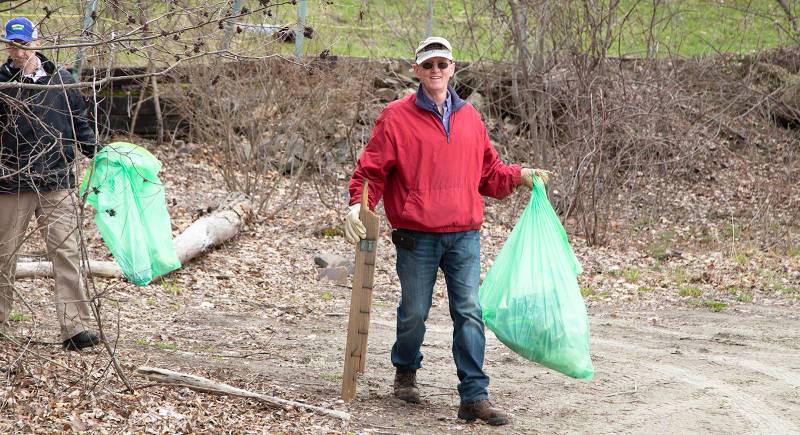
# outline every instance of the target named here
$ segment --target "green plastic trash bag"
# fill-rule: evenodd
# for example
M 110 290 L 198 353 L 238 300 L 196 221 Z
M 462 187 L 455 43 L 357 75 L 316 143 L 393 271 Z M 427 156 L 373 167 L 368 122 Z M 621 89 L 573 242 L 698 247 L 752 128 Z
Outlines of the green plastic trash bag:
M 165 201 L 165 188 L 157 176 L 162 165 L 154 156 L 142 147 L 130 143 L 116 142 L 104 147 L 98 152 L 87 170 L 80 187 L 81 196 L 88 190 L 87 201 L 95 208 L 95 222 L 103 239 L 128 280 L 138 285 L 146 285 L 155 278 L 176 269 L 181 266 L 173 245 L 170 220 Z
M 577 281 L 577 275 L 581 273 L 581 268 L 569 244 L 565 231 L 547 198 L 542 180 L 536 178 L 530 201 L 490 269 L 480 289 L 480 300 L 484 322 L 506 346 L 525 358 L 575 378 L 590 379 L 594 373 L 589 351 L 589 328 L 587 311 Z

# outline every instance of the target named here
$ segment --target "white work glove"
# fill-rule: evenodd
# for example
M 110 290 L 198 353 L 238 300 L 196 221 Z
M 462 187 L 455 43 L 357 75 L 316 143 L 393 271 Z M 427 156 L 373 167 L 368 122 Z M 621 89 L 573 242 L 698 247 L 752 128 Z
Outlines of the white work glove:
M 349 211 L 346 217 L 345 222 L 344 230 L 346 238 L 349 242 L 355 244 L 366 237 L 366 229 L 360 219 L 361 203 L 356 203 L 356 204 L 349 206 Z
M 539 169 L 523 168 L 521 171 L 520 184 L 527 186 L 527 187 L 532 190 L 534 181 L 533 178 L 534 176 L 538 177 L 542 180 L 545 185 L 548 183 L 550 171 Z

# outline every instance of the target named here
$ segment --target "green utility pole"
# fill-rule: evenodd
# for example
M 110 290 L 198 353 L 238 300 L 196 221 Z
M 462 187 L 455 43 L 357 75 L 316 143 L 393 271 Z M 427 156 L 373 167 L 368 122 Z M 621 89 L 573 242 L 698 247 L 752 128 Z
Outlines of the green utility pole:
M 299 62 L 302 55 L 302 47 L 303 45 L 305 21 L 307 9 L 307 0 L 300 0 L 298 8 L 298 22 L 294 32 L 295 36 L 295 60 Z
M 231 39 L 232 39 L 234 30 L 234 24 L 230 20 L 226 20 L 225 27 L 225 31 L 222 42 L 220 48 L 222 50 L 226 50 L 229 48 Z M 234 17 L 239 15 L 244 4 L 244 0 L 234 0 L 229 17 Z
M 84 15 L 82 36 L 87 41 L 89 41 L 88 33 L 91 29 L 95 21 L 93 17 L 96 11 L 97 4 L 97 0 L 89 0 L 85 8 Z M 85 47 L 80 47 L 77 53 L 75 62 L 73 68 L 72 74 L 75 81 L 79 83 L 83 64 Z

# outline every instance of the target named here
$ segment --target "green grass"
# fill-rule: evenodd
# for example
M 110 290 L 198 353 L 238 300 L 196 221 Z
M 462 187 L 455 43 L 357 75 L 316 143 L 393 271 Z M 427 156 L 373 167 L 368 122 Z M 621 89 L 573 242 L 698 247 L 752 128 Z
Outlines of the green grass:
M 9 316 L 9 321 L 16 322 L 20 322 L 27 321 L 32 319 L 32 316 L 14 311 L 13 310 Z
M 626 281 L 630 283 L 635 283 L 640 279 L 641 272 L 638 268 L 634 267 L 628 267 L 623 270 L 623 276 Z
M 693 56 L 713 54 L 724 52 L 745 53 L 766 47 L 772 47 L 790 43 L 787 37 L 774 23 L 784 24 L 785 20 L 777 1 L 728 0 L 724 1 L 694 0 L 678 0 L 663 3 L 655 13 L 656 28 L 652 39 L 658 43 L 658 56 L 665 56 L 670 53 L 686 56 Z M 618 55 L 646 53 L 649 25 L 653 16 L 653 2 L 637 2 L 633 0 L 624 0 L 620 3 L 625 10 L 629 10 L 632 3 L 637 5 L 618 35 L 611 53 Z
M 162 341 L 154 341 L 152 342 L 146 338 L 142 337 L 134 340 L 134 344 L 141 346 L 151 346 L 163 350 L 178 350 L 178 345 L 174 343 Z
M 320 376 L 325 380 L 331 382 L 340 382 L 342 378 L 342 374 L 337 372 L 332 372 L 334 373 L 328 372 L 330 373 L 322 373 Z
M 661 262 L 668 258 L 668 252 L 670 245 L 663 241 L 656 241 L 649 244 L 646 249 L 649 256 L 655 259 L 656 261 Z
M 670 242 L 675 240 L 676 236 L 676 232 L 672 230 L 666 230 L 668 231 L 664 231 L 659 234 L 660 239 L 666 242 Z
M 677 284 L 683 284 L 688 282 L 689 278 L 688 273 L 685 267 L 675 267 L 671 272 L 671 280 Z
M 160 282 L 161 285 L 167 293 L 172 295 L 177 296 L 181 295 L 182 291 L 181 287 L 176 283 L 178 282 L 174 279 L 162 279 Z
M 704 300 L 706 301 L 702 301 L 702 304 L 710 309 L 715 312 L 719 312 L 723 310 L 728 306 L 725 302 L 714 300 Z
M 722 229 L 722 234 L 726 237 L 730 238 L 734 238 L 735 237 L 737 232 L 736 227 L 736 225 L 732 223 L 725 223 Z
M 679 295 L 685 297 L 689 296 L 692 297 L 698 297 L 702 296 L 702 291 L 699 287 L 691 286 L 684 286 L 679 289 Z
M 728 0 L 724 1 L 698 0 L 677 0 L 661 3 L 655 11 L 653 1 L 622 0 L 614 16 L 609 56 L 647 56 L 649 42 L 651 55 L 662 58 L 674 55 L 690 57 L 729 52 L 746 53 L 763 48 L 790 44 L 791 40 L 779 27 L 788 25 L 777 1 Z M 392 0 L 336 0 L 332 1 L 308 1 L 305 24 L 314 29 L 313 39 L 304 39 L 303 54 L 313 56 L 325 50 L 337 55 L 379 58 L 410 58 L 416 45 L 426 34 L 428 11 L 426 1 L 400 2 Z M 433 2 L 433 33 L 450 38 L 457 58 L 467 60 L 490 59 L 511 59 L 508 2 L 489 2 L 477 0 L 438 0 Z M 44 35 L 58 33 L 65 37 L 76 38 L 80 31 L 83 12 L 80 1 L 54 7 L 52 0 L 32 0 L 12 10 L 0 13 L 3 22 L 16 15 L 25 15 L 37 22 L 43 18 L 45 6 L 57 10 L 41 29 Z M 259 56 L 274 53 L 291 56 L 295 45 L 275 42 L 271 36 L 261 33 L 244 31 L 235 34 L 231 48 L 244 55 Z M 298 6 L 286 1 L 270 8 L 271 17 L 259 11 L 236 21 L 250 25 L 270 24 L 290 26 L 297 22 Z M 564 33 L 568 36 L 584 34 L 579 24 L 586 21 L 582 3 L 573 0 L 569 11 L 558 13 L 559 7 L 568 2 L 552 2 L 554 15 L 571 27 Z M 216 49 L 224 31 L 211 24 L 194 33 L 187 32 L 180 41 L 163 40 L 156 43 L 161 48 L 176 48 L 200 35 L 207 40 L 207 49 Z M 124 23 L 126 16 L 112 17 L 111 7 L 99 1 L 97 33 L 108 34 L 113 27 L 118 34 L 134 28 Z M 116 56 L 119 64 L 145 64 L 141 53 L 129 53 L 117 46 Z M 168 2 L 147 2 L 147 13 L 150 18 L 165 13 Z M 535 10 L 530 10 L 528 19 L 531 44 L 535 43 L 536 26 Z M 74 50 L 61 50 L 58 60 L 70 64 L 74 56 Z M 131 0 L 118 3 L 134 15 L 139 15 Z M 184 24 L 161 21 L 156 27 L 177 28 Z M 215 17 L 224 15 L 225 10 L 208 10 Z M 244 2 L 252 10 L 259 7 L 258 2 Z M 587 34 L 579 44 L 586 48 L 590 39 Z M 595 2 L 597 8 L 604 8 L 607 1 Z M 191 5 L 205 4 L 195 0 L 190 0 Z M 559 34 L 549 30 L 547 36 Z M 105 66 L 99 59 L 95 64 Z
M 344 236 L 344 233 L 342 229 L 337 227 L 326 227 L 319 231 L 320 236 L 325 237 L 329 237 Z
M 656 222 L 656 220 L 650 217 L 641 218 L 636 220 L 633 227 L 634 231 L 638 233 L 649 227 L 653 226 Z
M 595 300 L 600 300 L 608 298 L 610 294 L 609 290 L 604 290 L 598 293 L 595 293 L 590 297 Z
M 753 296 L 750 291 L 744 290 L 737 286 L 732 285 L 727 287 L 727 292 L 732 296 L 739 302 L 752 302 Z
M 733 260 L 736 264 L 740 266 L 744 266 L 748 264 L 749 262 L 749 257 L 747 253 L 743 252 L 736 252 L 733 256 Z
M 748 292 L 741 292 L 736 296 L 736 300 L 743 303 L 752 302 L 753 298 L 753 297 L 752 293 Z
M 665 57 L 670 55 L 695 56 L 725 52 L 746 53 L 757 49 L 791 43 L 775 23 L 787 23 L 776 1 L 728 0 L 724 2 L 705 0 L 677 0 L 663 3 L 654 11 L 652 2 L 622 0 L 616 18 L 609 54 L 613 56 L 644 56 L 647 52 L 647 41 L 652 35 L 654 56 Z M 378 57 L 408 57 L 416 44 L 424 35 L 428 12 L 425 2 L 398 2 L 387 0 L 339 0 L 328 6 L 321 2 L 310 2 L 308 22 L 320 33 L 318 39 L 310 43 L 308 49 L 315 54 L 324 46 L 337 54 Z M 460 0 L 434 0 L 433 23 L 434 33 L 449 37 L 456 43 L 456 56 L 469 59 L 484 58 L 496 59 L 510 54 L 502 49 L 502 40 L 508 38 L 508 25 L 491 17 L 510 13 L 505 2 L 499 2 L 496 13 L 484 5 L 491 2 L 467 2 Z M 572 11 L 567 13 L 571 23 L 576 26 L 583 14 L 582 7 L 575 1 Z M 285 22 L 296 20 L 294 7 L 276 8 Z M 531 34 L 535 33 L 535 20 L 530 16 L 529 21 Z M 655 11 L 655 28 L 651 36 L 649 29 Z M 464 7 L 468 3 L 482 4 L 476 7 Z
M 158 349 L 165 350 L 176 350 L 178 349 L 178 345 L 174 343 L 168 342 L 159 341 L 152 344 Z
M 725 309 L 728 305 L 724 302 L 715 300 L 693 300 L 687 301 L 687 305 L 694 307 L 706 307 L 710 309 L 715 312 L 719 312 Z
M 330 291 L 324 291 L 321 296 L 321 298 L 325 301 L 329 301 L 333 299 L 333 293 Z

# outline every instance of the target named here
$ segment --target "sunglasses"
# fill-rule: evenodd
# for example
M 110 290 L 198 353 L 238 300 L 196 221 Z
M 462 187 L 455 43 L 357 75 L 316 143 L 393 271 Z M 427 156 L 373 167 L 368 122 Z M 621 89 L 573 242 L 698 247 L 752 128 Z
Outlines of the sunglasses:
M 8 40 L 6 43 L 6 45 L 11 46 L 16 46 L 14 45 L 22 46 L 26 46 L 30 43 L 25 41 L 15 39 L 13 40 Z
M 441 61 L 436 63 L 435 64 L 441 71 L 447 68 L 448 68 L 451 62 L 449 61 Z M 424 62 L 420 65 L 423 69 L 428 70 L 432 69 L 434 65 L 434 63 L 432 62 Z

